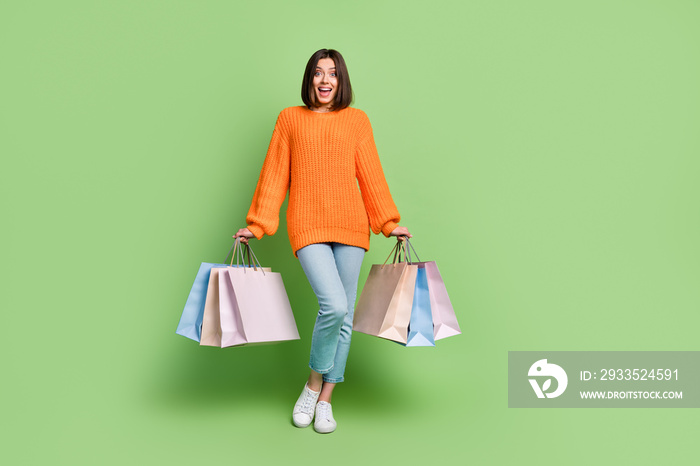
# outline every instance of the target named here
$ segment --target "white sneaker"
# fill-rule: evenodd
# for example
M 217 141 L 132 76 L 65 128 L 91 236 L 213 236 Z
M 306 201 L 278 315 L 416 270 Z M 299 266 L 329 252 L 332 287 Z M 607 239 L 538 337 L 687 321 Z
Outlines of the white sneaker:
M 316 404 L 314 428 L 318 433 L 331 433 L 337 428 L 337 424 L 333 417 L 331 404 L 325 401 L 321 401 Z
M 308 427 L 311 423 L 313 419 L 316 405 L 320 392 L 315 392 L 308 388 L 308 381 L 303 390 L 294 407 L 293 414 L 293 421 L 295 426 L 303 428 L 304 427 Z

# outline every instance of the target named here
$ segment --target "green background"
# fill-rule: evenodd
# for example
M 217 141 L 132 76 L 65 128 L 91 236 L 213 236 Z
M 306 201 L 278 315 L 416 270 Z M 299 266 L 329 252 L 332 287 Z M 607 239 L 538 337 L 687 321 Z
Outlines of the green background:
M 311 464 L 315 463 L 498 464 L 563 462 L 567 464 L 692 464 L 699 416 L 693 409 L 528 410 L 507 408 L 507 350 L 698 350 L 700 256 L 698 202 L 700 95 L 698 1 L 367 1 L 363 2 L 259 1 L 64 1 L 3 2 L 0 8 L 0 128 L 2 223 L 2 455 L 16 464 Z M 358 106 L 369 115 L 389 186 L 422 259 L 438 262 L 464 333 L 438 342 L 437 348 L 407 348 L 356 332 L 346 376 L 333 398 L 338 431 L 326 437 L 291 425 L 291 410 L 306 375 L 316 300 L 289 246 L 284 221 L 278 234 L 253 244 L 262 263 L 283 274 L 302 339 L 259 348 L 205 349 L 173 333 L 200 261 L 220 262 L 244 220 L 279 110 L 298 104 L 304 64 L 315 50 L 335 47 L 346 57 Z M 393 243 L 374 236 L 360 279 L 362 284 L 372 263 L 383 261 Z

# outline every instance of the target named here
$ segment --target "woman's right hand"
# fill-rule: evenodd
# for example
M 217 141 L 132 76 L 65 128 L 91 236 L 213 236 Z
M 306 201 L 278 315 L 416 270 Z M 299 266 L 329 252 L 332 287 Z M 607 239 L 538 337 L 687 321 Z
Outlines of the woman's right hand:
M 235 238 L 240 238 L 240 240 L 243 244 L 247 244 L 249 238 L 253 238 L 254 236 L 252 232 L 247 228 L 241 228 L 243 229 L 239 229 L 237 233 L 232 237 Z

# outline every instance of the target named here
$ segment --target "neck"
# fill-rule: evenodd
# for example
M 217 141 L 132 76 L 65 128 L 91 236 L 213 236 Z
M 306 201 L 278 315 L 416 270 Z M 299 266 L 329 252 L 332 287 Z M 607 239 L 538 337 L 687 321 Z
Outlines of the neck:
M 307 107 L 311 110 L 318 113 L 327 113 L 332 111 L 332 107 L 329 105 L 330 106 L 312 107 Z

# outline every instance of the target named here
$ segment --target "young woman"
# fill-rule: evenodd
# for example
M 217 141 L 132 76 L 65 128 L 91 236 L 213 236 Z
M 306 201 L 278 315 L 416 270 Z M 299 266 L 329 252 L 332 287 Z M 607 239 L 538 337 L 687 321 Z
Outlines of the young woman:
M 248 238 L 274 234 L 278 228 L 280 208 L 289 190 L 287 217 L 289 239 L 294 253 L 299 260 L 320 305 L 312 337 L 310 363 L 311 373 L 293 411 L 293 423 L 299 427 L 307 427 L 314 419 L 314 430 L 323 433 L 333 432 L 336 427 L 330 402 L 336 384 L 342 382 L 351 339 L 354 307 L 360 269 L 365 251 L 369 249 L 369 231 L 387 236 L 412 237 L 407 228 L 398 226 L 400 215 L 392 199 L 378 156 L 369 119 L 363 111 L 350 107 L 353 95 L 347 69 L 342 55 L 334 49 L 321 49 L 314 53 L 307 63 L 302 84 L 302 99 L 305 105 L 286 108 L 279 114 L 246 221 L 248 226 L 239 230 L 234 236 L 246 243 Z

